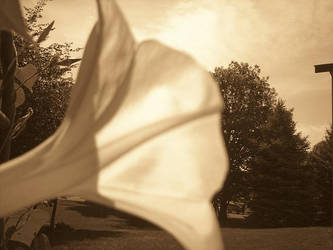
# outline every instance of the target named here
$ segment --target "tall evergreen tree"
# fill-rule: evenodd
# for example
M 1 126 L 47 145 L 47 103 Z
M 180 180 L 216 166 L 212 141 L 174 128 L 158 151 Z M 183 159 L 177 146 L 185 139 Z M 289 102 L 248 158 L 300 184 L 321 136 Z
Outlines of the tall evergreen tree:
M 251 188 L 252 198 L 248 204 L 252 212 L 247 218 L 250 223 L 259 226 L 269 227 L 272 226 L 293 226 L 308 225 L 311 213 L 308 207 L 309 195 L 306 189 L 306 174 L 304 165 L 307 155 L 307 150 L 309 145 L 306 139 L 296 132 L 295 123 L 292 118 L 292 110 L 287 110 L 283 101 L 279 100 L 274 110 L 269 117 L 268 123 L 264 125 L 261 131 L 263 139 L 258 142 L 258 151 L 256 152 L 249 171 L 252 178 L 251 183 Z
M 313 208 L 314 212 L 313 216 L 315 225 L 328 225 L 331 223 L 333 214 L 332 201 L 333 196 L 332 191 L 332 184 L 333 152 L 333 124 L 330 129 L 326 131 L 325 139 L 314 146 L 312 151 L 311 151 L 308 164 L 311 171 L 312 188 L 313 198 Z

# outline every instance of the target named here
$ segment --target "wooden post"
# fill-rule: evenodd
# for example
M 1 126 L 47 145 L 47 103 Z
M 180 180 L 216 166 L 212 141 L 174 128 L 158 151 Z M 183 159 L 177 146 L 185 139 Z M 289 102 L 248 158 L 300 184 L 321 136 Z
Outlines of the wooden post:
M 315 73 L 329 72 L 331 76 L 331 81 L 332 87 L 331 85 L 332 101 L 332 111 L 331 122 L 332 122 L 331 126 L 333 127 L 333 63 L 329 63 L 331 64 L 325 64 L 315 65 Z M 332 206 L 331 211 L 331 226 L 333 227 L 333 189 L 333 166 L 331 166 L 331 202 Z
M 331 193 L 331 225 L 333 228 L 333 166 L 330 167 L 332 168 L 331 177 L 332 186 Z M 331 76 L 331 80 L 332 84 L 331 88 L 332 94 L 332 115 L 331 117 L 332 121 L 331 125 L 333 130 L 333 70 L 330 71 Z

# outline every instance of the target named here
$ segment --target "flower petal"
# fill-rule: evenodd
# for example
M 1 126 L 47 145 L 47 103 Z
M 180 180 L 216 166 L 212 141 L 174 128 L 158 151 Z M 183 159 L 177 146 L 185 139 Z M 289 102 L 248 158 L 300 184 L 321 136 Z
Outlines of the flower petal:
M 32 40 L 31 36 L 27 33 L 26 29 L 21 12 L 21 10 L 20 5 L 18 0 L 0 0 L 0 30 L 7 30 L 14 31 L 29 41 L 33 41 Z
M 140 44 L 136 51 L 133 38 L 119 10 L 113 1 L 98 0 L 100 19 L 90 35 L 71 102 L 63 124 L 54 136 L 31 152 L 0 167 L 0 216 L 43 199 L 59 195 L 80 195 L 88 199 L 108 205 L 114 205 L 118 208 L 150 220 L 168 230 L 188 249 L 222 249 L 220 233 L 210 201 L 214 193 L 220 188 L 227 170 L 227 159 L 219 125 L 222 101 L 215 83 L 208 72 L 202 69 L 191 57 L 151 40 Z
M 97 171 L 99 166 L 95 136 L 102 111 L 106 109 L 107 104 L 112 102 L 113 96 L 121 82 L 125 79 L 135 52 L 135 42 L 120 11 L 113 1 L 102 0 L 98 2 L 99 12 L 99 20 L 92 31 L 86 46 L 77 81 L 73 89 L 71 101 L 63 123 L 53 136 L 36 148 L 20 157 L 1 165 L 0 172 L 0 216 L 45 199 L 56 196 L 59 192 L 63 191 L 81 182 Z M 87 150 L 90 154 L 81 162 L 80 158 Z M 29 190 L 29 196 L 24 192 Z M 47 185 L 47 189 L 40 187 Z
M 113 113 L 113 108 L 118 110 L 96 135 L 100 171 L 81 184 L 66 193 L 71 194 L 78 194 L 91 200 L 108 205 L 113 204 L 118 208 L 150 220 L 166 229 L 189 249 L 222 249 L 220 233 L 210 201 L 213 195 L 221 186 L 228 167 L 226 152 L 220 132 L 220 116 L 222 104 L 216 85 L 208 73 L 187 56 L 153 41 L 149 41 L 140 45 L 137 52 L 130 76 L 116 106 L 110 106 L 106 112 Z
M 113 1 L 105 0 L 98 0 L 98 5 L 99 21 L 94 27 L 89 39 L 84 53 L 77 80 L 72 94 L 71 101 L 61 128 L 65 131 L 57 140 L 57 144 L 63 144 L 63 151 L 69 151 L 73 150 L 85 140 L 82 134 L 93 136 L 96 131 L 91 127 L 83 127 L 82 124 L 87 124 L 99 121 L 104 111 L 111 103 L 119 87 L 124 82 L 132 62 L 135 52 L 135 41 L 123 16 L 118 7 Z M 71 133 L 71 138 L 66 137 Z
M 37 68 L 33 65 L 30 63 L 21 68 L 17 68 L 16 70 L 15 77 L 31 91 L 32 91 L 32 87 L 37 80 L 38 78 Z

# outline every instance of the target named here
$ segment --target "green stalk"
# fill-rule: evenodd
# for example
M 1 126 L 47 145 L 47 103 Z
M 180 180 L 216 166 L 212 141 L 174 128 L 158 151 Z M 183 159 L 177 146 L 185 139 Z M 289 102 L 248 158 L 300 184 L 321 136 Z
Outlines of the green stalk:
M 13 34 L 8 31 L 0 31 L 0 52 L 1 66 L 4 76 L 2 84 L 2 94 L 1 115 L 5 118 L 2 120 L 7 120 L 10 122 L 8 128 L 0 130 L 0 163 L 3 163 L 9 160 L 10 156 L 11 148 L 11 141 L 10 134 L 14 124 L 15 114 L 16 111 L 15 106 L 15 94 L 14 85 L 15 73 L 17 64 L 17 60 L 15 47 L 13 41 Z M 0 249 L 6 250 L 7 248 L 5 218 L 0 218 Z
M 55 243 L 52 241 L 54 241 L 55 225 L 55 219 L 57 206 L 58 200 L 59 199 L 55 198 L 52 203 L 53 203 L 52 213 L 50 221 L 49 237 L 51 244 Z

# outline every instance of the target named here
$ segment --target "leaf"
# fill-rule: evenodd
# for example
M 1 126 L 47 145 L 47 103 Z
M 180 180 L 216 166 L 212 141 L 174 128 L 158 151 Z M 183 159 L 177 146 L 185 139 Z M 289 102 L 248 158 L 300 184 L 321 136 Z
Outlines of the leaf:
M 73 64 L 77 62 L 81 61 L 81 59 L 72 59 L 68 58 L 68 59 L 63 60 L 56 63 L 56 65 L 62 66 L 66 66 L 68 67 Z
M 7 228 L 6 233 L 6 238 L 5 238 L 7 241 L 11 239 L 15 232 L 17 231 L 15 226 L 11 226 Z
M 33 114 L 33 109 L 30 107 L 29 107 L 26 114 L 18 119 L 11 134 L 11 138 L 14 139 L 19 136 L 19 135 L 24 129 L 28 120 Z
M 39 76 L 37 72 L 37 68 L 33 65 L 32 64 L 28 64 L 24 66 L 24 67 L 16 69 L 15 76 L 19 83 L 24 85 L 30 93 L 32 92 L 32 88 Z M 15 83 L 16 95 L 15 106 L 18 107 L 24 103 L 26 98 L 24 89 L 16 82 Z
M 5 30 L 14 31 L 29 41 L 33 41 L 31 37 L 27 32 L 23 17 L 21 11 L 20 4 L 18 0 L 0 0 L 0 30 Z
M 23 67 L 19 68 L 16 69 L 15 77 L 31 91 L 32 91 L 32 87 L 37 80 L 39 76 L 37 72 L 37 68 L 32 64 L 28 64 Z
M 16 108 L 23 104 L 24 103 L 26 98 L 25 99 L 25 94 L 23 89 L 17 84 L 15 83 L 16 94 L 15 105 Z
M 40 43 L 46 40 L 46 39 L 53 27 L 55 21 L 53 21 L 44 29 L 39 37 L 36 42 L 39 43 Z

